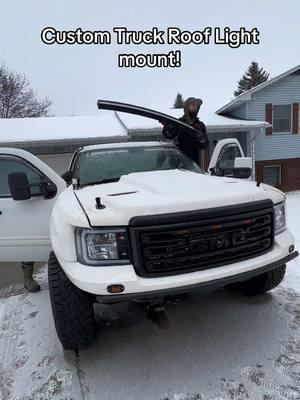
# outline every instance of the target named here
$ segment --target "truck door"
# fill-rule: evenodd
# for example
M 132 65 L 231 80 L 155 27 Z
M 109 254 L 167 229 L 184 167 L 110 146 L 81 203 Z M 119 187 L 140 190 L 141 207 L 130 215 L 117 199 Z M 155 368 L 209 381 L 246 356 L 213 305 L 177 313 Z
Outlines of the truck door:
M 51 249 L 49 229 L 50 215 L 53 207 L 58 196 L 66 187 L 64 180 L 42 161 L 28 152 L 18 149 L 12 149 L 0 148 L 0 262 L 19 261 L 46 261 Z M 26 174 L 32 196 L 26 200 L 14 200 L 11 193 L 8 181 L 8 176 L 13 173 L 22 173 Z M 45 196 L 44 185 L 49 186 L 49 195 Z
M 216 146 L 212 155 L 208 170 L 211 175 L 222 176 L 233 176 L 233 172 L 235 165 L 235 158 L 245 158 L 243 151 L 240 144 L 238 140 L 234 138 L 224 139 L 219 141 Z

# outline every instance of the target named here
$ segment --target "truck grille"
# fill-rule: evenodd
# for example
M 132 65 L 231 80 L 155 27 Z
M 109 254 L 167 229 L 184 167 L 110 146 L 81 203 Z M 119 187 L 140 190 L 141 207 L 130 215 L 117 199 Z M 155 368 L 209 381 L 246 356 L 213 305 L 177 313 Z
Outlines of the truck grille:
M 262 201 L 239 206 L 233 206 L 204 211 L 173 214 L 169 214 L 144 217 L 136 217 L 132 219 L 131 238 L 133 245 L 133 258 L 135 269 L 140 276 L 157 276 L 177 274 L 217 267 L 258 256 L 270 250 L 273 244 L 274 231 L 273 222 L 273 208 L 269 201 Z M 154 221 L 153 225 L 148 224 Z M 161 219 L 162 224 L 158 224 Z

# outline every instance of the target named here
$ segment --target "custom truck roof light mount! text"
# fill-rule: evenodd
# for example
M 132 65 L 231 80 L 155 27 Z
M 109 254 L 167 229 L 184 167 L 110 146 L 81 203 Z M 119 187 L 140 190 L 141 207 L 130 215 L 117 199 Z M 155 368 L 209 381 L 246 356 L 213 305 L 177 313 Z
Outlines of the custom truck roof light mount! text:
M 260 41 L 259 37 L 260 33 L 256 27 L 249 30 L 244 27 L 234 30 L 228 27 L 223 28 L 217 27 L 205 27 L 204 29 L 191 31 L 181 29 L 177 27 L 168 27 L 165 31 L 153 26 L 150 30 L 140 31 L 130 30 L 126 27 L 115 27 L 110 31 L 95 31 L 83 30 L 79 27 L 74 30 L 58 30 L 53 27 L 45 27 L 41 33 L 41 39 L 44 44 L 51 45 L 109 45 L 113 44 L 122 45 L 174 45 L 178 46 L 193 45 L 225 45 L 233 49 L 239 48 L 242 45 L 258 45 Z M 142 53 L 134 54 L 123 53 L 118 55 L 118 67 L 181 67 L 181 50 L 177 49 L 169 49 L 164 53 L 150 53 L 146 54 Z

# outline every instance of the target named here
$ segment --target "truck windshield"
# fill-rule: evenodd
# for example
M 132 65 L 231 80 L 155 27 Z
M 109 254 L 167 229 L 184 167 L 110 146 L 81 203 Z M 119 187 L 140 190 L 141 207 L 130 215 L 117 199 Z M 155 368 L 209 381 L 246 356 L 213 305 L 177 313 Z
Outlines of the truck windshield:
M 179 150 L 175 148 L 173 148 L 154 146 L 156 147 L 134 147 L 114 149 L 100 149 L 82 152 L 75 167 L 74 176 L 78 177 L 80 186 L 82 186 L 118 180 L 121 176 L 136 172 L 156 171 L 161 170 L 183 169 L 199 173 L 203 173 L 202 169 Z

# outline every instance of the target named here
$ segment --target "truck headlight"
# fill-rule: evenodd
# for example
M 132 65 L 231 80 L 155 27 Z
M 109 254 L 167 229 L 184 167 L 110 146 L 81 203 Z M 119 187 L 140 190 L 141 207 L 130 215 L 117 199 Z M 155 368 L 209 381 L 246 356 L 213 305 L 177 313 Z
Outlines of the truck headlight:
M 275 235 L 280 233 L 286 229 L 286 225 L 285 208 L 285 201 L 274 206 L 275 216 Z
M 127 231 L 124 229 L 97 229 L 75 228 L 77 254 L 79 262 L 86 265 L 112 265 L 129 264 L 129 249 Z

